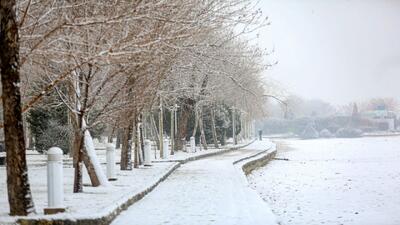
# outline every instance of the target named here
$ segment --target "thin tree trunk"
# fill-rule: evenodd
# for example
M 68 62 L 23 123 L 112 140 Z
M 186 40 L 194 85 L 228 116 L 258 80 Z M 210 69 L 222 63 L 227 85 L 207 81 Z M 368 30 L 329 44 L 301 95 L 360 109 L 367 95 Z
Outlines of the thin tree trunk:
M 195 107 L 195 122 L 192 135 L 194 137 L 196 137 L 196 135 L 198 127 L 199 119 L 199 115 L 197 107 Z
M 156 123 L 154 116 L 153 114 L 151 117 L 151 128 L 153 141 L 154 140 L 156 141 L 156 145 L 159 146 L 160 146 L 159 137 L 158 131 Z
M 131 157 L 132 147 L 132 137 L 133 125 L 133 121 L 129 121 L 129 126 L 126 128 L 124 128 L 123 142 L 122 143 L 121 156 L 120 169 L 123 170 L 132 170 L 132 161 Z
M 200 135 L 201 144 L 203 145 L 204 150 L 207 150 L 208 148 L 205 136 L 203 120 L 203 116 L 202 107 L 199 111 L 199 121 Z
M 160 158 L 163 158 L 163 129 L 164 131 L 163 126 L 163 112 L 162 103 L 160 103 L 159 120 L 159 138 L 160 146 L 159 144 L 160 154 Z
M 120 149 L 121 148 L 121 144 L 123 137 L 123 129 L 118 128 L 117 130 L 116 145 L 116 149 Z
M 175 119 L 174 115 L 175 117 L 174 111 L 176 110 L 172 110 L 171 113 L 170 129 L 171 143 L 170 155 L 174 155 L 175 142 L 174 137 L 175 139 L 174 135 L 175 131 Z
M 236 123 L 235 110 L 236 109 L 232 108 L 232 132 L 233 144 L 235 145 L 237 144 L 236 131 Z
M 191 99 L 185 99 L 180 109 L 181 109 L 179 119 L 177 135 L 175 140 L 176 145 L 175 149 L 178 150 L 183 150 L 183 142 L 186 141 L 187 129 L 187 127 L 192 108 L 195 102 Z
M 74 145 L 75 143 L 74 138 L 74 134 L 71 134 L 72 138 L 70 138 L 69 143 L 69 157 L 73 158 L 74 156 Z M 68 126 L 73 129 L 73 120 L 74 116 L 72 111 L 68 111 L 67 116 L 68 114 Z M 69 88 L 71 88 L 70 86 Z M 73 165 L 74 167 L 74 164 Z
M 222 128 L 221 137 L 220 141 L 222 146 L 225 146 L 226 142 L 226 128 Z
M 112 128 L 111 132 L 108 137 L 108 143 L 113 143 L 113 138 L 117 129 L 118 129 L 117 127 L 118 121 L 116 121 Z
M 219 146 L 218 142 L 216 129 L 215 116 L 214 108 L 212 106 L 210 109 L 211 114 L 211 118 L 212 132 L 213 139 L 214 145 L 215 148 L 219 148 Z
M 144 115 L 140 114 L 140 120 L 141 122 L 139 128 L 140 137 L 140 141 L 141 157 L 142 155 L 141 160 L 141 164 L 143 163 L 144 159 L 143 160 L 144 156 L 144 132 L 145 134 L 144 129 L 143 116 Z
M 84 112 L 85 112 L 85 107 L 83 109 L 80 101 L 81 95 L 81 84 L 83 84 L 84 90 L 84 98 L 87 98 L 88 84 L 83 81 L 83 75 L 79 74 L 75 74 L 76 80 L 70 88 L 69 91 L 70 98 L 75 101 L 75 111 L 81 113 L 74 113 L 76 112 L 70 114 L 75 137 L 74 138 L 74 167 L 75 171 L 74 184 L 74 192 L 83 192 L 82 179 L 82 162 L 84 163 L 91 181 L 92 186 L 96 187 L 102 184 L 107 184 L 107 182 L 104 178 L 104 175 L 102 171 L 96 168 L 94 164 L 99 168 L 100 166 L 95 156 L 94 149 L 87 149 L 87 145 L 88 146 L 92 147 L 92 143 L 86 143 L 92 141 L 86 124 Z M 88 136 L 86 138 L 86 131 Z
M 15 10 L 16 6 L 15 0 L 0 0 L 0 67 L 2 87 L 3 114 L 4 126 L 5 145 L 7 157 L 6 159 L 7 163 L 7 182 L 8 198 L 10 209 L 10 215 L 17 215 L 24 216 L 34 212 L 34 206 L 32 198 L 28 176 L 28 170 L 26 161 L 24 131 L 22 117 L 20 85 L 19 60 L 19 46 L 18 27 Z
M 134 168 L 138 168 L 139 166 L 140 157 L 139 154 L 139 137 L 140 139 L 138 132 L 139 128 L 138 127 L 138 120 L 136 116 L 134 117 L 135 119 L 133 129 L 133 133 L 132 138 L 134 141 L 134 160 L 133 164 Z
M 83 119 L 79 115 L 79 119 L 83 121 L 79 125 L 80 127 L 75 129 L 74 136 L 74 143 L 73 147 L 74 155 L 74 170 L 75 168 L 74 177 L 74 193 L 83 192 L 82 177 L 82 163 L 84 163 L 91 181 L 92 186 L 96 187 L 101 185 L 101 180 L 100 182 L 99 174 L 97 174 L 96 170 L 91 158 L 88 155 L 88 149 L 86 149 L 85 139 L 85 135 L 86 129 L 86 125 Z
M 25 149 L 29 149 L 30 142 L 29 139 L 30 141 L 29 136 L 29 125 L 26 120 L 26 114 L 24 115 L 22 115 L 23 125 L 24 131 L 25 145 Z
M 74 177 L 73 192 L 76 193 L 83 192 L 82 171 L 82 154 L 81 150 L 83 145 L 83 136 L 79 131 L 75 131 L 73 140 L 74 140 L 72 148 L 73 154 L 74 175 Z
M 142 165 L 143 161 L 143 151 L 142 128 L 142 117 L 140 113 L 137 117 L 136 129 L 137 135 L 136 133 L 136 138 L 137 144 L 136 142 L 137 147 L 138 163 L 138 165 Z

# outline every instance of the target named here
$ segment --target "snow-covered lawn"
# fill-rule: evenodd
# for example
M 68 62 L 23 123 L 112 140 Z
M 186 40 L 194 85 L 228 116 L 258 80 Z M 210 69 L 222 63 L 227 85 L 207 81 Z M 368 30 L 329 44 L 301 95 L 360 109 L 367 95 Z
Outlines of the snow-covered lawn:
M 265 167 L 255 171 L 248 177 L 251 184 L 269 204 L 283 225 L 311 225 L 316 224 L 337 225 L 341 224 L 350 225 L 400 225 L 400 137 L 368 137 L 370 138 L 346 139 L 293 140 L 285 140 L 287 148 L 277 154 L 277 158 L 285 158 L 289 160 L 274 160 Z
M 67 211 L 63 217 L 74 217 L 82 215 L 89 217 L 93 214 L 101 212 L 105 210 L 109 207 L 113 208 L 113 204 L 116 204 L 118 201 L 141 191 L 153 183 L 173 165 L 173 163 L 161 163 L 155 164 L 151 167 L 144 167 L 130 171 L 123 171 L 117 170 L 118 181 L 111 182 L 111 186 L 107 187 L 96 187 L 84 186 L 84 193 L 72 194 L 73 182 L 73 169 L 69 160 L 66 160 L 66 164 L 64 167 L 64 189 L 65 194 L 64 201 Z M 28 156 L 29 177 L 37 215 L 43 215 L 43 208 L 47 207 L 47 196 L 46 156 L 37 154 Z M 4 166 L 0 168 L 0 177 L 5 179 L 0 179 L 0 223 L 14 220 L 8 216 L 9 209 L 7 197 L 6 178 L 6 171 Z M 90 184 L 89 176 L 84 176 L 84 184 Z M 105 171 L 105 165 L 103 164 L 103 168 Z M 104 157 L 99 157 L 100 159 L 104 159 Z

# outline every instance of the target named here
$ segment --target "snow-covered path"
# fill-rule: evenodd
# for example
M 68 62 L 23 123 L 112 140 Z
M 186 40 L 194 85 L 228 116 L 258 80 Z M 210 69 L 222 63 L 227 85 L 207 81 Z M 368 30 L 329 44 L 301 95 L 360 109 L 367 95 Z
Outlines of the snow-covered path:
M 289 149 L 277 154 L 277 158 L 286 158 L 290 161 L 280 160 L 274 160 L 265 167 L 254 172 L 249 176 L 249 180 L 254 189 L 256 189 L 269 204 L 283 225 L 313 225 L 317 224 L 334 225 L 344 224 L 349 225 L 400 225 L 400 137 L 378 137 L 376 138 L 339 139 L 311 140 L 288 140 Z
M 253 191 L 238 173 L 240 173 L 239 169 L 232 164 L 235 160 L 255 153 L 260 150 L 250 150 L 249 147 L 243 150 L 238 150 L 218 156 L 188 163 L 183 165 L 158 187 L 140 201 L 132 206 L 118 217 L 112 224 L 126 224 L 155 225 L 164 224 L 201 225 L 214 224 L 245 225 L 249 224 L 256 225 L 260 224 L 264 225 L 275 224 L 275 219 L 266 203 Z

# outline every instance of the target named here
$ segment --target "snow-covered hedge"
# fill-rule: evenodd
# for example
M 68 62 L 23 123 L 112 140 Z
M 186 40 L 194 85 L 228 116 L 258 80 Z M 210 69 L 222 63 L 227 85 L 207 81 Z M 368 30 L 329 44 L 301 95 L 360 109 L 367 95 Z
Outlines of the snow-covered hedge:
M 309 123 L 303 131 L 301 135 L 299 136 L 303 139 L 310 139 L 319 138 L 319 133 L 315 128 L 315 127 L 314 123 Z
M 335 136 L 327 129 L 324 129 L 320 131 L 319 136 L 322 138 L 330 138 Z
M 362 130 L 353 128 L 340 128 L 336 133 L 336 137 L 345 138 L 350 138 L 363 136 L 361 135 L 363 134 Z

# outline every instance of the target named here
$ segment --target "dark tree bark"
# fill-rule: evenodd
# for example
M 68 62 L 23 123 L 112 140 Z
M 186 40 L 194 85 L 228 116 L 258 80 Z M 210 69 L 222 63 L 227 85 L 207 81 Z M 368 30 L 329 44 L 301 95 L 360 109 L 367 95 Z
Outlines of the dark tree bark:
M 181 108 L 179 117 L 178 130 L 175 142 L 176 143 L 175 148 L 177 150 L 183 150 L 183 140 L 186 140 L 187 131 L 187 127 L 191 112 L 195 103 L 196 102 L 192 99 L 189 98 L 184 100 L 182 105 Z
M 113 141 L 113 138 L 117 129 L 118 129 L 117 127 L 118 121 L 116 121 L 112 128 L 111 133 L 109 134 L 107 142 L 110 143 L 114 142 Z
M 140 138 L 138 130 L 138 126 L 139 122 L 137 117 L 135 115 L 135 121 L 133 127 L 133 132 L 132 138 L 134 141 L 134 157 L 133 166 L 134 168 L 138 168 L 140 163 L 139 148 L 139 140 Z
M 101 185 L 99 178 L 96 173 L 94 166 L 91 160 L 87 154 L 87 151 L 85 147 L 85 139 L 84 137 L 86 129 L 80 122 L 80 130 L 76 130 L 74 133 L 74 145 L 73 143 L 74 158 L 73 165 L 75 170 L 74 173 L 74 182 L 73 189 L 74 193 L 78 193 L 83 191 L 82 178 L 82 165 L 84 164 L 86 168 L 93 187 L 96 187 Z M 79 120 L 82 121 L 81 117 L 79 115 Z
M 84 164 L 86 168 L 92 184 L 92 186 L 96 187 L 101 185 L 99 178 L 92 161 L 88 155 L 87 152 L 85 140 L 85 132 L 90 132 L 85 129 L 87 129 L 85 119 L 86 103 L 82 104 L 82 107 L 78 102 L 81 96 L 75 94 L 81 92 L 83 86 L 83 92 L 84 96 L 83 98 L 87 99 L 88 93 L 88 83 L 83 82 L 83 76 L 79 76 L 80 83 L 85 85 L 80 86 L 76 86 L 72 85 L 69 90 L 69 94 L 70 98 L 76 102 L 76 109 L 80 111 L 80 113 L 70 113 L 70 119 L 71 125 L 74 131 L 74 135 L 72 148 L 73 154 L 74 180 L 73 189 L 74 193 L 78 193 L 83 191 L 82 178 L 82 165 Z
M 131 155 L 132 151 L 132 139 L 133 125 L 133 121 L 129 121 L 129 126 L 126 128 L 124 128 L 123 140 L 122 143 L 121 156 L 120 169 L 123 170 L 132 170 L 132 159 Z
M 204 150 L 208 150 L 208 148 L 207 144 L 204 130 L 203 118 L 203 114 L 202 107 L 199 111 L 199 119 L 198 117 L 199 122 L 197 123 L 199 123 L 200 133 L 200 139 L 201 145 L 203 145 Z
M 74 175 L 73 193 L 78 193 L 83 192 L 82 172 L 82 155 L 81 151 L 83 143 L 83 138 L 79 131 L 75 131 L 73 140 L 73 148 L 72 146 L 73 152 L 73 157 Z
M 160 143 L 159 134 L 156 122 L 155 117 L 153 114 L 151 117 L 151 127 L 152 137 L 155 141 L 157 146 L 160 146 Z
M 199 119 L 199 113 L 197 107 L 193 107 L 195 108 L 194 111 L 195 116 L 194 117 L 195 122 L 192 134 L 192 137 L 196 137 L 198 127 Z
M 120 129 L 117 130 L 116 145 L 116 149 L 120 149 L 121 147 L 121 140 L 123 137 L 123 131 Z
M 10 207 L 10 215 L 18 215 L 23 216 L 35 211 L 34 207 L 28 177 L 28 170 L 26 161 L 25 146 L 25 140 L 22 116 L 20 88 L 19 57 L 19 48 L 18 27 L 16 19 L 16 11 L 15 13 L 16 4 L 15 0 L 0 0 L 0 66 L 2 87 L 5 145 L 7 157 L 7 181 L 8 199 Z
M 217 137 L 216 127 L 215 116 L 215 112 L 213 107 L 210 107 L 211 118 L 212 134 L 214 145 L 215 148 L 219 148 L 218 140 Z
M 140 146 L 142 158 L 142 162 L 143 162 L 144 154 L 144 132 L 143 125 L 144 127 L 143 120 L 143 116 L 144 115 L 140 114 L 140 119 L 141 123 L 139 128 L 140 138 Z
M 170 123 L 170 129 L 171 145 L 170 154 L 173 155 L 174 155 L 175 141 L 174 132 L 175 134 L 175 123 L 174 110 L 172 110 L 170 114 L 171 118 Z

